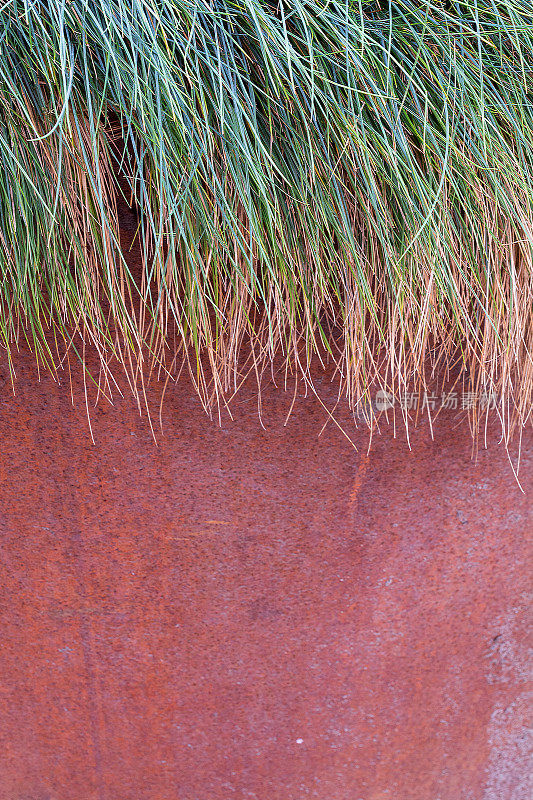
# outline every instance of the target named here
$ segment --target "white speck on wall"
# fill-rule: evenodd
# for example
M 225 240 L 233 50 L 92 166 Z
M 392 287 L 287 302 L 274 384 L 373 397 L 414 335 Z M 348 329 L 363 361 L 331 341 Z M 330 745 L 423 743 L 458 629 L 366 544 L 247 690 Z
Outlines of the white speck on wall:
M 297 738 L 296 741 L 297 744 L 303 744 L 303 739 L 301 738 Z

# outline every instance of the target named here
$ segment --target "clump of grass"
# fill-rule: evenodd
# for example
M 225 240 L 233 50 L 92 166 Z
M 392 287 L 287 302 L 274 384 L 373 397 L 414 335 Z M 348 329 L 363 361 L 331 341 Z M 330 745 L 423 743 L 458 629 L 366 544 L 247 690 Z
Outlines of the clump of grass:
M 84 359 L 86 345 L 97 352 L 104 386 L 110 386 L 111 363 L 121 362 L 135 392 L 153 367 L 168 379 L 186 366 L 206 407 L 228 400 L 250 369 L 260 378 L 277 357 L 312 387 L 311 358 L 329 359 L 335 366 L 341 391 L 354 406 L 377 384 L 397 393 L 426 383 L 428 373 L 459 364 L 471 388 L 497 395 L 504 434 L 530 419 L 533 396 L 533 106 L 533 21 L 526 3 L 496 0 L 445 2 L 308 0 L 7 0 L 0 9 L 0 340 L 8 355 L 24 336 L 41 362 L 56 371 L 70 351 Z M 138 224 L 134 241 L 143 267 L 138 274 L 121 243 L 118 206 L 126 203 L 134 210 Z

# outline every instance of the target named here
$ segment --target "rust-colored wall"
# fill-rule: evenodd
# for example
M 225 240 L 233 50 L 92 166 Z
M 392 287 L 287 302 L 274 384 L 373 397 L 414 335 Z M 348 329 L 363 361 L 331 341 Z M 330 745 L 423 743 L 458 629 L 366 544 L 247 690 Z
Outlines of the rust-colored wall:
M 77 408 L 70 407 L 68 387 L 56 387 L 46 376 L 39 385 L 28 360 L 20 358 L 16 399 L 6 383 L 0 390 L 1 679 L 0 792 L 1 800 L 350 800 L 529 800 L 526 739 L 528 546 L 533 468 L 532 437 L 524 441 L 521 475 L 526 494 L 518 490 L 503 450 L 494 446 L 471 463 L 469 431 L 443 415 L 433 444 L 426 429 L 414 433 L 412 453 L 388 431 L 376 438 L 369 457 L 356 453 L 334 425 L 316 437 L 325 417 L 316 400 L 300 400 L 286 428 L 281 424 L 292 397 L 265 390 L 267 433 L 258 424 L 254 399 L 245 393 L 235 404 L 235 422 L 225 421 L 221 429 L 208 421 L 185 382 L 168 391 L 164 433 L 155 449 L 147 425 L 128 398 L 91 414 L 96 445 L 90 443 L 80 384 L 75 385 Z

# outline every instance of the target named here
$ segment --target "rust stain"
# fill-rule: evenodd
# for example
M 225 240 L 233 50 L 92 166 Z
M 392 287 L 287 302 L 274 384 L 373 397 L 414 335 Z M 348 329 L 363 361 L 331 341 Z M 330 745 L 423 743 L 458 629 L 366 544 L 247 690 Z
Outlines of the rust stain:
M 412 451 L 386 431 L 374 440 L 372 453 L 360 456 L 354 477 L 353 448 L 333 426 L 317 438 L 324 414 L 313 397 L 299 400 L 285 428 L 286 399 L 275 388 L 263 391 L 263 430 L 255 418 L 243 416 L 211 426 L 184 381 L 167 396 L 165 433 L 154 447 L 149 427 L 126 396 L 92 418 L 94 447 L 84 418 L 83 383 L 74 377 L 75 409 L 63 388 L 35 377 L 29 357 L 19 356 L 17 394 L 0 397 L 0 608 L 2 628 L 0 655 L 0 800 L 178 800 L 248 798 L 263 800 L 376 800 L 382 798 L 409 800 L 521 800 L 529 771 L 523 745 L 526 720 L 529 576 L 531 569 L 533 438 L 526 433 L 522 446 L 524 495 L 513 480 L 504 452 L 493 444 L 472 463 L 470 435 L 442 413 L 434 424 L 435 443 L 424 429 L 411 433 Z M 356 443 L 365 452 L 365 434 Z
M 356 504 L 359 494 L 364 482 L 370 459 L 370 454 L 364 451 L 361 455 L 356 475 L 349 498 L 349 506 L 352 507 Z

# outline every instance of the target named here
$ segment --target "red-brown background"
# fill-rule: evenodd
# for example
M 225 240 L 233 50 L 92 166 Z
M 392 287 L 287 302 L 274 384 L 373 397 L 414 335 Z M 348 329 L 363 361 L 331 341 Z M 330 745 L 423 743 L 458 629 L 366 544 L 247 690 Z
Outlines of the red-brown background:
M 388 429 L 376 438 L 367 457 L 365 432 L 356 433 L 357 453 L 333 424 L 317 436 L 326 417 L 315 399 L 300 399 L 286 427 L 282 423 L 293 396 L 266 388 L 263 431 L 251 391 L 236 399 L 234 421 L 209 422 L 185 380 L 169 390 L 157 447 L 129 397 L 91 411 L 95 444 L 91 443 L 80 384 L 74 380 L 75 408 L 67 388 L 37 377 L 28 357 L 19 357 L 16 397 L 6 381 L 0 389 L 0 551 L 1 555 L 0 738 L 0 800 L 436 800 L 529 800 L 526 727 L 528 676 L 526 656 L 533 461 L 532 436 L 523 439 L 520 493 L 503 450 L 493 442 L 472 462 L 469 432 L 451 413 L 438 419 L 433 442 L 425 425 L 412 436 L 412 451 Z M 324 383 L 324 397 L 334 402 L 334 391 Z

